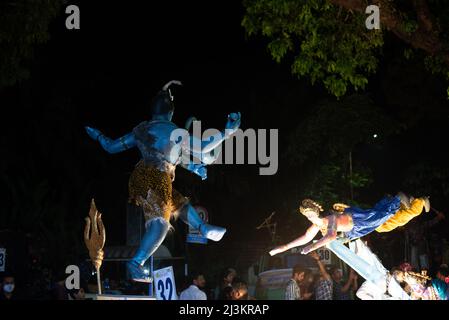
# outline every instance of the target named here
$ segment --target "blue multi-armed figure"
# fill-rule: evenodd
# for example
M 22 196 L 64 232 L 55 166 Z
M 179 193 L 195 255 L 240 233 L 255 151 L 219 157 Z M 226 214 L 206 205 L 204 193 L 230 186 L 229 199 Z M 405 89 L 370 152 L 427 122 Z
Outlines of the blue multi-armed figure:
M 214 241 L 220 241 L 227 229 L 211 225 L 204 222 L 190 203 L 188 199 L 172 188 L 176 166 L 179 165 L 205 179 L 207 175 L 206 165 L 213 163 L 217 158 L 221 144 L 235 133 L 240 126 L 241 118 L 240 113 L 230 113 L 225 129 L 205 141 L 193 136 L 182 135 L 176 133 L 186 131 L 179 128 L 171 121 L 174 111 L 173 97 L 168 87 L 174 84 L 181 85 L 180 81 L 170 81 L 162 89 L 153 100 L 151 105 L 152 119 L 141 123 L 129 133 L 115 140 L 106 137 L 97 129 L 86 127 L 87 132 L 91 138 L 99 142 L 104 149 L 111 154 L 120 152 L 136 147 L 140 150 L 142 157 L 131 174 L 129 181 L 129 193 L 130 201 L 143 208 L 146 224 L 146 231 L 139 248 L 134 257 L 127 265 L 133 281 L 149 282 L 150 278 L 144 271 L 143 266 L 145 262 L 156 250 L 164 240 L 170 228 L 170 219 L 175 216 L 179 216 L 182 220 L 193 228 L 199 230 L 203 236 Z M 182 161 L 188 153 L 201 161 L 190 162 Z

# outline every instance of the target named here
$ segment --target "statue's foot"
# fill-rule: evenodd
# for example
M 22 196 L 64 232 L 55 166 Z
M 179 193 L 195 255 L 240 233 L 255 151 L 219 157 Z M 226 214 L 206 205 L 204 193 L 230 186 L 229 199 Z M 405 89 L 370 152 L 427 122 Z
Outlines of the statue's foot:
M 426 213 L 428 213 L 429 212 L 431 208 L 430 204 L 430 200 L 429 197 L 424 197 L 424 208 Z
M 402 204 L 408 209 L 410 208 L 411 204 L 410 198 L 406 196 L 403 192 L 399 192 L 398 195 Z
M 203 224 L 200 228 L 201 234 L 207 238 L 213 241 L 220 241 L 223 237 L 227 230 L 224 228 L 207 224 Z
M 127 263 L 127 267 L 131 277 L 132 281 L 140 282 L 149 283 L 151 282 L 151 278 L 150 278 L 148 273 L 145 273 L 145 272 L 142 266 L 136 262 L 132 260 Z

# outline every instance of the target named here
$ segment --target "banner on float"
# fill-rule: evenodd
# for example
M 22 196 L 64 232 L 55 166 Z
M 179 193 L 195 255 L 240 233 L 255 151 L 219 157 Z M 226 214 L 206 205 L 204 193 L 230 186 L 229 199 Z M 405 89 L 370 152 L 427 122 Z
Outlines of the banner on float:
M 187 243 L 205 244 L 209 243 L 208 242 L 208 239 L 200 235 L 194 234 L 188 234 L 187 237 Z
M 172 266 L 154 271 L 154 283 L 156 296 L 156 300 L 178 300 L 176 289 L 174 274 Z
M 193 228 L 189 225 L 189 232 L 187 236 L 186 241 L 187 243 L 206 244 L 208 243 L 208 239 L 205 237 L 201 235 L 200 231 Z M 206 223 L 210 222 L 209 221 L 209 216 L 207 211 L 204 207 L 198 205 L 194 206 L 193 206 L 202 220 Z

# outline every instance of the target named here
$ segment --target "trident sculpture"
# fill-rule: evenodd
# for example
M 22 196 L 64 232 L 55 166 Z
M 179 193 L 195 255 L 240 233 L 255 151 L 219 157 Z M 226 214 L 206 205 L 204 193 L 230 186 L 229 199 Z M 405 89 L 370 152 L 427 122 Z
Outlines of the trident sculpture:
M 84 239 L 86 246 L 88 249 L 91 260 L 96 270 L 97 275 L 98 293 L 102 294 L 101 288 L 100 273 L 100 269 L 104 257 L 104 253 L 103 249 L 105 242 L 106 235 L 105 234 L 105 229 L 101 217 L 102 214 L 98 211 L 95 204 L 94 199 L 92 199 L 89 213 L 89 217 L 85 217 L 86 223 L 84 233 Z

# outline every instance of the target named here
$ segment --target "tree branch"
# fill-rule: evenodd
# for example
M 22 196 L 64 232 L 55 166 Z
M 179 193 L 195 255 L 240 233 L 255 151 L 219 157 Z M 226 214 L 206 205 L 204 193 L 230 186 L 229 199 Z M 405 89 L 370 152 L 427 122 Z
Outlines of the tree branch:
M 422 28 L 427 31 L 432 31 L 434 30 L 433 25 L 434 25 L 433 20 L 433 18 L 428 7 L 426 0 L 413 0 L 413 5 L 415 9 L 417 16 L 420 28 Z
M 413 5 L 418 19 L 419 27 L 413 32 L 406 32 L 404 29 L 405 24 L 403 19 L 396 8 L 392 6 L 391 1 L 385 0 L 372 0 L 371 3 L 380 7 L 380 17 L 381 25 L 394 34 L 400 39 L 415 48 L 423 50 L 432 56 L 440 53 L 449 67 L 449 52 L 443 50 L 443 45 L 438 32 L 434 27 L 433 19 L 428 6 L 426 0 L 413 0 Z M 361 0 L 329 0 L 332 4 L 340 6 L 346 9 L 364 14 L 368 5 L 367 1 Z

